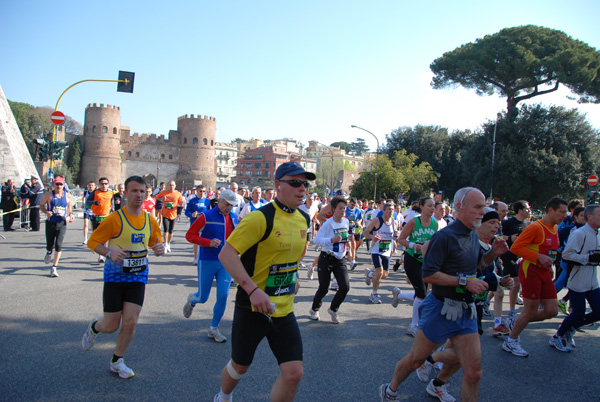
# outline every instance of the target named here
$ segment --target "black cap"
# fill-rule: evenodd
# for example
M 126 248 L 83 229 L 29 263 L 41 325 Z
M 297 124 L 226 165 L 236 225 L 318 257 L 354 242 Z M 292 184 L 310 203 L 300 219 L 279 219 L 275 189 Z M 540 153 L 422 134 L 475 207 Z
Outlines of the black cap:
M 296 175 L 305 174 L 308 180 L 315 180 L 316 176 L 314 173 L 306 171 L 298 162 L 285 162 L 278 167 L 276 171 L 276 180 L 280 180 L 282 176 L 288 175 L 292 176 Z

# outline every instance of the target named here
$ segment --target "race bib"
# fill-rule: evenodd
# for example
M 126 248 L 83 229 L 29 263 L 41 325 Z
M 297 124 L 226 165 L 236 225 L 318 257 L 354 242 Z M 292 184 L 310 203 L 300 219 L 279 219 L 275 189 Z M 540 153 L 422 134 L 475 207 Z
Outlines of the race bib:
M 553 260 L 557 260 L 556 259 L 558 255 L 558 250 L 554 250 L 550 249 L 548 251 L 548 256 L 552 258 Z
M 59 216 L 66 216 L 66 207 L 60 206 L 55 206 L 53 209 L 53 214 Z
M 107 216 L 95 216 L 95 220 L 98 222 L 99 222 L 103 221 L 106 217 Z
M 174 207 L 174 202 L 168 201 L 166 203 L 165 201 L 164 208 L 167 209 L 173 209 Z
M 128 251 L 127 255 L 123 261 L 123 273 L 137 273 L 142 272 L 146 270 L 148 261 L 147 258 L 147 250 L 143 250 L 139 251 Z
M 293 263 L 273 265 L 269 267 L 269 274 L 266 281 L 265 289 L 265 293 L 270 296 L 280 296 L 294 294 L 297 280 L 298 261 Z
M 349 232 L 344 228 L 340 228 L 338 229 L 334 229 L 334 233 L 336 236 L 340 235 L 342 239 L 340 242 L 341 243 L 346 243 L 348 242 L 348 238 Z
M 380 240 L 379 245 L 379 252 L 387 252 L 391 247 L 391 241 L 384 240 Z

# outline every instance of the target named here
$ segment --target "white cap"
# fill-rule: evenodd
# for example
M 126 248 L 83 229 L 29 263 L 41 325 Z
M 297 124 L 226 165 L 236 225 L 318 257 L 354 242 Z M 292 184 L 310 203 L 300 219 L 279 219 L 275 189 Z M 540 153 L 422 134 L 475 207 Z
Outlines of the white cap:
M 231 190 L 227 189 L 220 192 L 220 199 L 223 199 L 233 206 L 237 206 L 238 204 L 238 200 L 235 193 Z

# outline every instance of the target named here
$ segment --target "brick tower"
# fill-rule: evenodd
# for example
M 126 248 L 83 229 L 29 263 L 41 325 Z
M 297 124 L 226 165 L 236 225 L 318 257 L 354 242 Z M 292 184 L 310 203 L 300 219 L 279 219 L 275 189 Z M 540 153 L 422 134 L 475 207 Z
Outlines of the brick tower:
M 216 120 L 214 117 L 204 116 L 185 115 L 178 118 L 178 127 L 177 131 L 181 134 L 181 145 L 179 161 L 180 167 L 176 180 L 178 188 L 181 188 L 183 182 L 190 183 L 201 180 L 202 184 L 216 188 L 215 155 Z

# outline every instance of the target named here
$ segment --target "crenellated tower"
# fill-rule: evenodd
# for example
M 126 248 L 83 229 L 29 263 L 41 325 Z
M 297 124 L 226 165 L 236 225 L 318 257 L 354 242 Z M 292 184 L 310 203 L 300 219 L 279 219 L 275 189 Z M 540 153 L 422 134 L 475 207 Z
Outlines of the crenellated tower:
M 181 136 L 181 146 L 179 158 L 180 169 L 177 174 L 176 181 L 178 186 L 181 186 L 183 182 L 188 183 L 192 183 L 196 180 L 200 180 L 207 186 L 216 187 L 215 155 L 216 120 L 214 117 L 204 116 L 185 115 L 178 118 L 178 131 Z
M 85 108 L 84 130 L 84 147 L 82 157 L 82 164 L 79 182 L 84 186 L 90 181 L 97 182 L 99 177 L 104 176 L 108 177 L 111 185 L 115 185 L 122 181 L 121 172 L 122 161 L 121 158 L 121 123 L 120 108 L 115 106 L 92 103 Z

